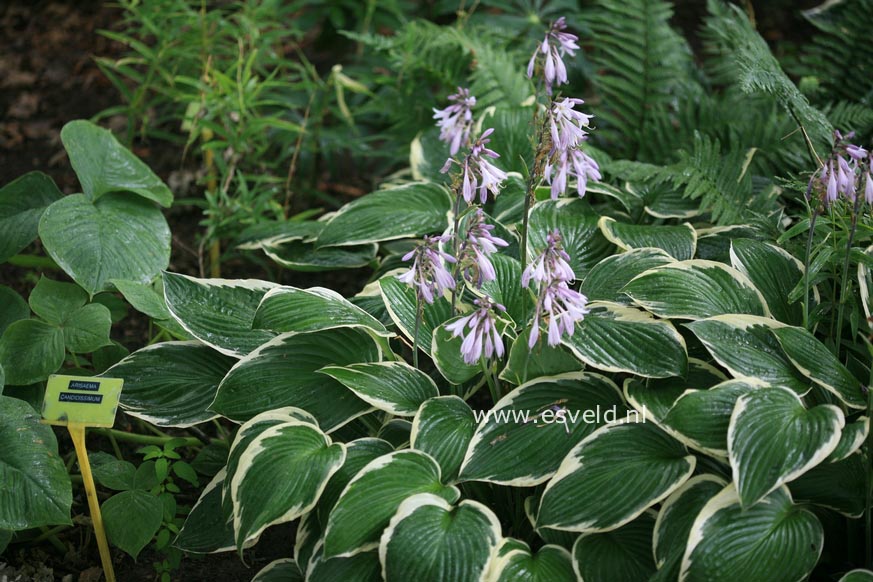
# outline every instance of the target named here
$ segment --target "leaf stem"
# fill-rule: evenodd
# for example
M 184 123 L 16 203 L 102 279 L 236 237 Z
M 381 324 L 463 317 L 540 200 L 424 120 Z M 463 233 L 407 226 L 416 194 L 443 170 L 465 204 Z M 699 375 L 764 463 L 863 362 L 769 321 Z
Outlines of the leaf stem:
M 417 298 L 417 308 L 413 339 L 413 366 L 417 369 L 419 368 L 418 349 L 418 341 L 422 318 L 423 318 L 423 312 L 424 306 L 420 294 Z
M 144 435 L 136 433 L 130 433 L 114 429 L 100 428 L 94 429 L 97 433 L 108 438 L 111 436 L 118 440 L 145 445 L 156 445 L 161 446 L 172 440 L 179 438 L 183 441 L 180 446 L 190 447 L 203 446 L 203 443 L 198 439 L 194 437 L 173 437 L 169 436 L 163 437 Z
M 835 354 L 839 359 L 839 353 L 841 345 L 844 309 L 849 285 L 850 278 L 848 271 L 850 265 L 851 251 L 856 231 L 858 215 L 862 198 L 857 195 L 852 209 L 851 224 L 846 249 L 846 254 L 842 271 L 842 283 L 839 301 L 837 320 L 837 327 L 835 337 Z
M 804 283 L 803 318 L 803 325 L 805 329 L 809 330 L 808 311 L 809 313 L 809 293 L 810 289 L 809 280 L 809 270 L 811 259 L 812 246 L 814 235 L 816 222 L 819 214 L 819 207 L 816 206 L 811 216 L 806 249 L 804 269 Z

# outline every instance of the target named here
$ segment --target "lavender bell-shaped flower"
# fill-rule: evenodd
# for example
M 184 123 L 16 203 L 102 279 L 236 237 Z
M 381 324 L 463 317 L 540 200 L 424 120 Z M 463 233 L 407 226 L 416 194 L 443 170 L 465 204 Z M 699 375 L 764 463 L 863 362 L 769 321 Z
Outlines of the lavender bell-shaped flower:
M 459 150 L 462 145 L 466 143 L 469 138 L 473 125 L 472 109 L 476 103 L 476 98 L 470 95 L 469 89 L 458 87 L 458 92 L 449 96 L 448 99 L 452 104 L 441 110 L 433 109 L 437 125 L 440 129 L 439 139 L 450 144 L 450 155 L 454 156 Z
M 462 273 L 466 279 L 478 287 L 485 283 L 496 279 L 496 273 L 489 257 L 499 249 L 496 247 L 506 247 L 509 243 L 503 239 L 492 234 L 494 226 L 486 222 L 484 212 L 478 208 L 469 218 L 465 239 L 462 243 L 459 255 L 459 259 L 462 266 Z
M 567 27 L 565 18 L 561 17 L 552 24 L 543 41 L 538 47 L 529 61 L 527 69 L 527 77 L 532 78 L 536 68 L 536 63 L 539 57 L 544 58 L 543 73 L 546 91 L 551 96 L 553 86 L 568 83 L 567 71 L 562 57 L 567 54 L 574 56 L 579 47 L 576 43 L 579 37 L 570 33 L 564 32 Z
M 401 281 L 415 288 L 419 298 L 430 304 L 448 289 L 454 289 L 455 281 L 444 262 L 455 263 L 456 259 L 439 248 L 439 244 L 445 242 L 449 239 L 443 235 L 439 237 L 425 237 L 423 242 L 403 257 L 404 262 L 414 258 L 413 266 L 408 271 L 396 277 Z
M 505 307 L 486 297 L 474 301 L 478 309 L 471 314 L 461 318 L 445 327 L 455 337 L 462 337 L 461 353 L 466 364 L 475 364 L 483 355 L 488 358 L 496 354 L 498 358 L 503 356 L 505 352 L 503 343 L 499 332 L 496 326 L 496 311 L 505 312 Z M 464 336 L 465 329 L 469 331 Z
M 473 202 L 478 191 L 480 202 L 484 204 L 487 200 L 489 191 L 495 198 L 499 193 L 503 181 L 507 179 L 507 174 L 492 164 L 489 159 L 495 159 L 501 156 L 486 146 L 491 141 L 489 137 L 495 129 L 491 128 L 485 130 L 472 146 L 469 154 L 464 158 L 463 162 L 458 162 L 452 158 L 448 159 L 440 171 L 446 173 L 454 162 L 462 165 L 462 194 L 465 201 L 469 204 Z

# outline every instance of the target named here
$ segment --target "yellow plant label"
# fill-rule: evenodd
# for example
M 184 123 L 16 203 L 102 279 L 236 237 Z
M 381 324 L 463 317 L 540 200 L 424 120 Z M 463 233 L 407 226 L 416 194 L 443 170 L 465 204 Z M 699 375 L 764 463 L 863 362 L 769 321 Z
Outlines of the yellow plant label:
M 42 416 L 45 423 L 63 426 L 73 423 L 95 427 L 113 427 L 120 395 L 124 379 L 116 378 L 82 377 L 63 375 L 51 375 L 48 380 L 42 410 Z

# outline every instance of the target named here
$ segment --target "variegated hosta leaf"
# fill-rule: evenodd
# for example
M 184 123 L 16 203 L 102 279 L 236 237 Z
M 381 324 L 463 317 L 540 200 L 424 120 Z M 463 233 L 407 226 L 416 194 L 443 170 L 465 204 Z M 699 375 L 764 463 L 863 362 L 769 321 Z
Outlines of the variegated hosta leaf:
M 275 333 L 260 329 L 252 329 L 252 323 L 259 304 L 266 293 L 278 285 L 265 281 L 251 280 L 201 279 L 179 274 L 165 272 L 163 276 L 164 293 L 167 305 L 174 319 L 191 335 L 224 354 L 237 358 L 241 358 L 274 337 Z
M 655 319 L 649 314 L 637 309 L 607 302 L 593 302 L 588 305 L 591 312 L 577 325 L 573 336 L 562 336 L 562 343 L 587 365 L 607 372 L 625 372 L 651 378 L 658 378 L 684 375 L 687 367 L 687 357 L 684 339 L 669 322 Z
M 740 272 L 722 263 L 698 260 L 691 260 L 665 264 L 640 274 L 627 284 L 623 290 L 639 305 L 660 317 L 667 318 L 696 320 L 723 314 L 738 314 L 769 315 L 761 295 L 748 278 Z
M 549 200 L 535 204 L 531 210 L 529 223 L 530 233 L 528 243 L 528 252 L 531 259 L 545 249 L 547 236 L 556 229 L 560 231 L 563 247 L 570 257 L 570 265 L 578 279 L 584 278 L 592 267 L 612 253 L 614 247 L 603 235 L 597 225 L 599 216 L 585 199 L 571 198 L 554 201 Z
M 589 271 L 582 284 L 580 290 L 590 301 L 608 301 L 624 303 L 630 303 L 630 298 L 621 290 L 635 277 L 646 271 L 676 261 L 671 256 L 661 249 L 647 248 L 640 248 L 609 256 L 601 261 Z
M 517 388 L 498 401 L 491 410 L 481 412 L 482 419 L 470 444 L 460 471 L 460 479 L 484 481 L 515 486 L 534 486 L 548 480 L 558 468 L 564 458 L 576 444 L 606 422 L 624 419 L 626 411 L 619 390 L 612 381 L 600 375 L 582 372 L 553 377 L 538 378 Z
M 873 574 L 870 570 L 856 569 L 846 573 L 838 582 L 873 582 Z
M 802 395 L 809 390 L 810 383 L 794 366 L 770 330 L 784 327 L 784 325 L 771 319 L 748 315 L 722 315 L 685 324 L 700 340 L 718 363 L 724 367 L 736 378 L 755 378 L 771 384 L 788 387 Z
M 652 540 L 652 547 L 658 572 L 654 580 L 669 582 L 677 580 L 680 570 L 681 562 L 692 527 L 697 516 L 706 504 L 725 487 L 726 481 L 712 474 L 703 474 L 691 478 L 664 501 L 656 520 Z
M 391 444 L 396 450 L 409 448 L 409 444 L 411 439 L 412 423 L 408 420 L 401 418 L 393 418 L 381 426 L 376 436 L 380 439 L 384 440 Z
M 372 408 L 340 383 L 318 372 L 323 366 L 378 361 L 381 354 L 372 337 L 362 329 L 345 327 L 302 333 L 285 333 L 268 342 L 241 360 L 229 372 L 220 385 L 211 409 L 233 420 L 244 421 L 264 411 L 281 406 L 296 406 L 313 414 L 323 429 L 329 432 Z
M 202 554 L 234 550 L 235 546 L 232 512 L 229 504 L 225 507 L 222 500 L 222 493 L 227 473 L 223 467 L 205 487 L 196 503 L 189 513 L 181 530 L 173 545 L 186 552 Z
M 602 427 L 580 442 L 566 457 L 543 493 L 537 519 L 537 526 L 578 532 L 600 532 L 615 529 L 631 521 L 653 505 L 666 497 L 689 478 L 697 462 L 680 443 L 648 422 L 626 422 Z
M 380 279 L 379 283 L 385 305 L 391 318 L 403 335 L 412 341 L 416 325 L 416 317 L 418 309 L 418 304 L 415 290 L 398 280 L 395 275 L 389 274 Z M 431 352 L 433 331 L 438 326 L 448 320 L 451 316 L 451 305 L 444 297 L 437 297 L 433 304 L 424 303 L 423 314 L 418 336 L 418 347 L 430 356 Z
M 545 376 L 553 376 L 565 373 L 580 371 L 584 368 L 584 364 L 577 358 L 563 345 L 549 346 L 547 334 L 540 334 L 533 348 L 528 348 L 527 335 L 523 333 L 521 337 L 512 342 L 506 364 L 499 377 L 501 379 L 515 385 L 520 385 L 530 380 Z
M 501 538 L 501 526 L 497 517 L 489 508 L 475 501 L 464 500 L 454 508 L 442 498 L 430 493 L 422 493 L 408 498 L 401 504 L 382 535 L 379 546 L 379 558 L 382 565 L 383 579 L 387 582 L 405 582 L 419 580 L 445 582 L 481 580 L 486 573 L 493 552 Z
M 346 486 L 329 517 L 324 538 L 324 553 L 327 557 L 350 556 L 376 548 L 382 533 L 404 499 L 419 493 L 433 493 L 454 502 L 460 494 L 456 488 L 443 486 L 440 481 L 440 467 L 431 457 L 418 451 L 404 450 L 377 458 L 366 465 Z
M 839 461 L 822 463 L 811 469 L 789 484 L 793 497 L 800 502 L 807 502 L 830 509 L 852 518 L 859 518 L 865 511 L 868 464 L 860 450 Z
M 697 257 L 704 260 L 710 260 L 730 263 L 730 248 L 732 241 L 737 238 L 750 238 L 756 236 L 757 231 L 748 225 L 732 225 L 697 229 L 698 236 Z
M 300 289 L 289 287 L 279 287 L 271 290 L 263 297 L 254 316 L 253 327 L 270 330 L 278 333 L 310 331 L 341 326 L 362 326 L 373 330 L 376 334 L 386 336 L 391 335 L 382 323 L 332 290 L 319 287 Z
M 646 381 L 632 378 L 625 380 L 623 387 L 624 396 L 630 406 L 660 426 L 663 418 L 674 404 L 687 390 L 708 388 L 726 380 L 724 374 L 711 365 L 700 360 L 689 358 L 688 363 L 688 373 L 683 377 L 674 377 L 659 379 L 650 379 Z
M 294 542 L 294 546 L 293 557 L 296 563 L 301 564 L 301 570 L 306 570 L 316 550 L 321 550 L 323 529 L 323 525 L 317 516 L 315 510 L 302 516 L 298 524 Z
M 437 369 L 448 382 L 454 385 L 458 385 L 470 380 L 482 372 L 481 363 L 470 364 L 466 363 L 461 352 L 461 347 L 464 340 L 461 336 L 456 336 L 445 327 L 449 324 L 454 322 L 464 316 L 457 316 L 436 327 L 433 331 L 430 354 Z
M 532 552 L 526 543 L 510 538 L 504 538 L 503 542 L 491 564 L 487 578 L 488 582 L 575 582 L 576 578 L 573 568 L 571 553 L 561 546 L 548 544 L 542 547 L 536 552 Z
M 867 397 L 862 393 L 860 381 L 817 339 L 808 331 L 800 327 L 783 327 L 770 330 L 778 340 L 786 355 L 800 372 L 820 386 L 833 394 L 851 408 L 862 409 L 867 407 Z
M 438 184 L 426 182 L 417 182 L 368 194 L 346 205 L 333 215 L 319 235 L 317 241 L 318 247 L 355 245 L 404 238 L 411 238 L 421 235 L 443 232 L 448 225 L 451 199 L 446 188 Z
M 818 560 L 824 542 L 822 526 L 814 514 L 793 504 L 790 493 L 783 487 L 776 489 L 759 503 L 751 507 L 742 508 L 733 484 L 729 484 L 725 489 L 707 502 L 694 521 L 682 562 L 679 581 L 789 580 L 803 580 L 809 575 Z
M 272 561 L 258 572 L 252 580 L 252 582 L 303 582 L 304 578 L 302 573 L 296 562 L 290 558 L 285 558 Z
M 323 545 L 320 541 L 308 564 L 305 578 L 307 582 L 382 582 L 381 566 L 377 551 L 363 552 L 351 556 L 325 557 L 323 551 Z
M 410 438 L 411 448 L 427 453 L 440 465 L 443 482 L 449 482 L 457 477 L 459 468 L 475 431 L 477 423 L 474 413 L 464 400 L 456 396 L 441 396 L 427 401 L 420 408 L 414 418 Z
M 160 426 L 187 427 L 210 420 L 218 415 L 207 410 L 214 399 L 219 384 L 237 360 L 222 354 L 199 342 L 164 342 L 145 347 L 129 355 L 101 375 L 108 377 L 124 379 L 124 388 L 121 398 L 121 407 L 129 414 Z
M 751 380 L 729 380 L 709 389 L 688 391 L 675 402 L 663 419 L 662 425 L 669 433 L 688 446 L 707 454 L 723 458 L 728 457 L 728 428 L 737 400 L 743 395 L 760 388 L 765 388 L 769 385 Z
M 859 450 L 866 440 L 869 434 L 870 428 L 870 418 L 863 416 L 858 418 L 853 422 L 847 422 L 843 429 L 840 440 L 836 448 L 827 458 L 827 462 L 836 462 L 844 459 Z
M 858 266 L 857 278 L 859 285 L 859 293 L 863 310 L 866 318 L 869 319 L 873 313 L 871 309 L 871 291 L 873 291 L 873 275 L 866 261 L 859 261 Z M 868 257 L 873 256 L 873 244 L 862 252 Z
M 647 225 L 618 223 L 615 219 L 608 217 L 602 217 L 599 221 L 599 228 L 607 239 L 624 251 L 635 249 L 654 248 L 661 249 L 677 260 L 684 261 L 692 259 L 695 253 L 696 247 L 697 234 L 693 227 L 687 223 L 678 226 L 664 225 Z
M 734 409 L 728 433 L 728 447 L 733 476 L 743 507 L 750 507 L 783 484 L 791 481 L 826 459 L 839 443 L 845 420 L 840 409 L 832 405 L 820 405 L 807 410 L 798 396 L 787 388 L 775 387 L 753 391 L 740 397 Z
M 314 243 L 301 241 L 298 237 L 292 237 L 261 242 L 260 247 L 269 258 L 281 266 L 290 270 L 305 272 L 315 272 L 364 267 L 369 264 L 375 259 L 379 246 L 375 243 L 352 246 L 334 247 L 316 247 Z
M 519 261 L 504 254 L 496 254 L 490 257 L 497 276 L 495 280 L 484 283 L 481 287 L 481 291 L 506 308 L 506 315 L 519 326 L 524 325 L 533 312 L 534 301 L 529 290 L 521 287 L 521 277 L 522 273 Z
M 775 319 L 793 325 L 802 325 L 802 302 L 789 303 L 787 297 L 803 275 L 802 264 L 786 251 L 774 245 L 750 239 L 734 239 L 731 243 L 730 257 L 732 266 L 743 273 L 761 293 L 770 312 Z
M 682 219 L 688 219 L 699 215 L 704 211 L 697 202 L 684 196 L 682 191 L 674 188 L 669 184 L 650 186 L 645 193 L 645 204 L 644 211 L 651 216 L 663 219 L 677 218 Z
M 652 554 L 652 537 L 655 521 L 652 512 L 646 512 L 630 522 L 617 529 L 601 533 L 583 533 L 576 541 L 573 548 L 573 566 L 579 579 L 589 582 L 636 582 L 648 579 L 656 570 Z
M 347 485 L 367 464 L 379 457 L 390 454 L 394 449 L 389 442 L 381 439 L 368 437 L 354 440 L 346 444 L 346 457 L 342 466 L 329 480 L 320 498 L 315 511 L 313 511 L 322 527 L 327 523 L 329 514 Z
M 288 420 L 266 428 L 250 440 L 236 440 L 231 450 L 231 456 L 237 460 L 234 466 L 229 466 L 228 474 L 222 488 L 225 501 L 229 498 L 232 504 L 234 533 L 237 548 L 241 551 L 246 540 L 258 535 L 267 527 L 296 519 L 314 507 L 329 478 L 341 467 L 345 458 L 345 445 L 333 442 L 316 426 L 306 421 Z
M 376 408 L 398 416 L 414 416 L 420 406 L 429 399 L 440 395 L 437 386 L 431 378 L 417 369 L 402 362 L 376 362 L 370 363 L 353 364 L 345 366 L 327 366 L 317 371 L 326 375 L 341 383 L 362 400 Z

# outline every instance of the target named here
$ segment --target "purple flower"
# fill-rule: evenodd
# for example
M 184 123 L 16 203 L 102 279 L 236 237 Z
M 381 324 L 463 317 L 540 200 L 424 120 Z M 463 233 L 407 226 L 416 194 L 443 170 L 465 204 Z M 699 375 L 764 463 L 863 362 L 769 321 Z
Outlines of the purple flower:
M 808 199 L 814 191 L 818 192 L 824 205 L 829 205 L 836 201 L 841 195 L 850 201 L 855 202 L 860 183 L 860 178 L 864 177 L 865 201 L 873 202 L 873 185 L 869 182 L 870 155 L 865 149 L 857 145 L 845 143 L 845 140 L 853 138 L 854 133 L 849 133 L 844 137 L 839 131 L 835 131 L 835 146 L 830 156 L 818 172 L 811 177 L 807 190 Z
M 458 162 L 452 158 L 448 159 L 440 171 L 446 173 L 453 163 L 459 163 L 462 167 L 462 194 L 465 201 L 469 204 L 474 201 L 477 191 L 482 204 L 486 203 L 489 191 L 496 197 L 499 193 L 502 182 L 507 178 L 507 174 L 489 162 L 488 158 L 496 159 L 501 156 L 485 146 L 491 141 L 487 138 L 495 131 L 492 127 L 483 132 L 477 141 L 472 145 L 470 153 L 464 158 L 463 162 Z
M 505 247 L 509 245 L 504 239 L 494 236 L 491 232 L 495 227 L 485 221 L 485 214 L 481 209 L 477 209 L 470 217 L 465 238 L 461 245 L 459 259 L 462 266 L 462 272 L 465 278 L 480 288 L 484 282 L 496 280 L 496 273 L 488 256 L 498 251 L 498 247 Z
M 463 335 L 466 327 L 468 331 L 462 342 L 461 353 L 466 364 L 475 364 L 484 355 L 489 358 L 496 354 L 498 358 L 504 356 L 504 346 L 500 334 L 497 329 L 495 310 L 505 312 L 505 307 L 494 302 L 489 297 L 474 301 L 478 309 L 471 314 L 461 318 L 450 324 L 446 325 L 446 329 L 452 333 L 455 338 Z
M 554 102 L 549 117 L 550 130 L 553 146 L 556 150 L 563 151 L 575 147 L 586 139 L 587 133 L 582 127 L 588 127 L 592 116 L 573 109 L 575 105 L 580 105 L 584 103 L 582 99 L 567 98 Z
M 527 77 L 533 78 L 536 63 L 541 54 L 544 60 L 543 69 L 544 79 L 547 93 L 551 95 L 553 86 L 568 83 L 567 72 L 562 57 L 566 54 L 574 56 L 579 47 L 576 43 L 579 37 L 563 31 L 567 28 L 565 18 L 561 17 L 552 24 L 543 41 L 538 47 L 529 61 L 527 69 Z
M 865 172 L 864 171 L 865 181 L 865 200 L 867 204 L 873 205 L 873 176 L 871 176 L 871 165 L 873 165 L 873 154 L 867 158 Z
M 437 119 L 437 125 L 440 129 L 440 140 L 450 144 L 450 153 L 453 157 L 468 139 L 473 125 L 472 110 L 476 103 L 476 98 L 470 95 L 469 89 L 458 87 L 458 92 L 447 97 L 452 104 L 441 110 L 434 109 L 434 119 Z
M 553 281 L 569 282 L 575 279 L 575 275 L 569 264 L 570 257 L 562 248 L 562 238 L 559 231 L 556 229 L 547 236 L 547 248 L 530 263 L 522 274 L 521 287 L 528 288 L 531 280 L 540 283 L 547 283 Z
M 449 239 L 443 235 L 439 237 L 425 237 L 423 242 L 403 257 L 404 262 L 414 258 L 413 266 L 406 272 L 396 277 L 401 281 L 417 289 L 418 297 L 428 303 L 433 303 L 435 297 L 441 296 L 446 289 L 454 289 L 455 281 L 444 262 L 455 263 L 456 259 L 439 248 L 439 244 L 445 242 Z
M 546 165 L 544 169 L 546 181 L 551 187 L 550 193 L 552 199 L 557 199 L 567 188 L 569 177 L 575 177 L 577 182 L 577 193 L 580 198 L 585 196 L 588 180 L 600 181 L 601 176 L 597 162 L 580 149 L 576 148 L 558 153 Z

